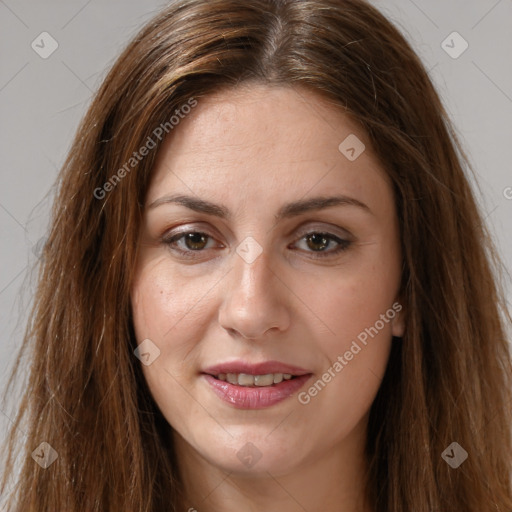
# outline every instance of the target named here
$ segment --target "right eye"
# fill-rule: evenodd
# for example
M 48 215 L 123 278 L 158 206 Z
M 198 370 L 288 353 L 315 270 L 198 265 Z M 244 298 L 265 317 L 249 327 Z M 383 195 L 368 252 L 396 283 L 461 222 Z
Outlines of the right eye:
M 208 234 L 203 232 L 193 231 L 186 231 L 162 238 L 162 243 L 166 244 L 171 250 L 177 252 L 182 255 L 188 257 L 193 258 L 196 256 L 191 253 L 196 253 L 201 252 L 205 249 L 209 249 L 208 244 L 209 242 L 215 240 Z

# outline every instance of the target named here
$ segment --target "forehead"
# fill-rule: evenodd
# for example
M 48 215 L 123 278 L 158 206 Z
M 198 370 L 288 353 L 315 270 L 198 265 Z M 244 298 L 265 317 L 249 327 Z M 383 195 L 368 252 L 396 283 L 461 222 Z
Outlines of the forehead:
M 367 136 L 359 125 L 337 107 L 329 104 L 321 97 L 305 89 L 251 85 L 239 89 L 225 90 L 197 100 L 198 104 L 190 115 L 183 118 L 161 147 L 153 172 L 148 194 L 148 203 L 163 192 L 169 193 L 177 190 L 183 193 L 223 197 L 230 192 L 248 200 L 269 200 L 274 196 L 305 195 L 310 192 L 326 194 L 335 189 L 341 193 L 359 195 L 359 199 L 378 201 L 383 188 L 389 188 L 388 179 L 372 152 Z M 343 151 L 347 144 L 362 152 L 355 160 L 350 160 Z

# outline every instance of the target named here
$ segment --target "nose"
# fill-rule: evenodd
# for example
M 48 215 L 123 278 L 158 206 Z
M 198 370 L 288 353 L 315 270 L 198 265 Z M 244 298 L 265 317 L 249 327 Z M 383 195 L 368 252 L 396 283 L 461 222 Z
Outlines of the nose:
M 250 264 L 237 254 L 233 254 L 233 267 L 224 283 L 223 290 L 224 299 L 220 305 L 218 323 L 231 334 L 254 340 L 262 338 L 266 332 L 272 329 L 283 331 L 288 328 L 290 321 L 289 301 L 291 293 L 277 271 L 273 268 L 268 254 L 265 250 Z

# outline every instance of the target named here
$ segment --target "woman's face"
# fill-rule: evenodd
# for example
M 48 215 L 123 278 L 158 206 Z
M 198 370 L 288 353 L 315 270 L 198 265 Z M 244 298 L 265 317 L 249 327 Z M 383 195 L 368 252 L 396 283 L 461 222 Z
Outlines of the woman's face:
M 227 471 L 283 474 L 302 464 L 310 464 L 327 453 L 340 453 L 364 439 L 368 411 L 380 385 L 389 355 L 392 335 L 402 336 L 403 322 L 397 295 L 401 276 L 399 231 L 391 185 L 370 148 L 367 136 L 350 119 L 309 91 L 252 86 L 199 99 L 197 107 L 177 126 L 161 148 L 148 191 L 135 279 L 131 295 L 135 332 L 141 348 L 144 374 L 154 399 L 176 434 L 175 441 L 202 459 Z

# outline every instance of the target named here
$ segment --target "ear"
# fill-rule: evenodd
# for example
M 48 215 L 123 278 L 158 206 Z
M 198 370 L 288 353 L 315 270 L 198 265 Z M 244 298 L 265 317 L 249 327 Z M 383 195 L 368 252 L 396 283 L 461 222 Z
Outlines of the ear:
M 392 336 L 402 338 L 405 332 L 405 323 L 406 313 L 401 299 L 399 298 L 394 302 L 391 309 L 395 312 L 395 316 L 391 320 Z

